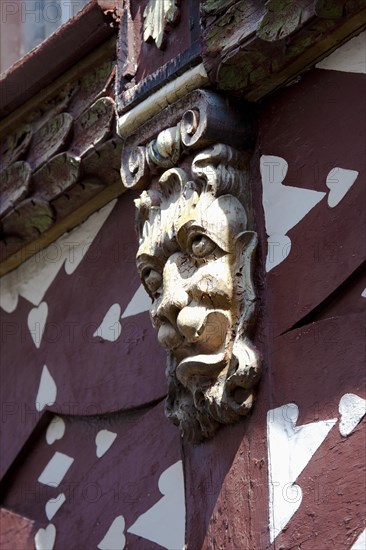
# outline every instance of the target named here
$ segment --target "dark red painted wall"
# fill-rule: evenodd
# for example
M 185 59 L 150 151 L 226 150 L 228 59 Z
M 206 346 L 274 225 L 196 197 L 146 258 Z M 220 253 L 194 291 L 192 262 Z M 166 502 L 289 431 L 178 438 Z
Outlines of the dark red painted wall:
M 47 325 L 39 348 L 35 347 L 26 322 L 35 305 L 21 297 L 14 313 L 2 313 L 2 428 L 6 443 L 3 453 L 2 506 L 34 522 L 32 536 L 50 523 L 45 514 L 45 502 L 63 492 L 67 499 L 51 522 L 57 527 L 55 549 L 96 548 L 117 516 L 124 517 L 126 548 L 146 550 L 165 547 L 127 531 L 137 519 L 165 497 L 158 487 L 160 475 L 183 459 L 186 498 L 187 542 L 188 549 L 313 549 L 350 548 L 364 530 L 365 418 L 346 436 L 340 434 L 339 401 L 348 392 L 365 399 L 364 339 L 365 269 L 364 105 L 360 100 L 364 90 L 364 75 L 314 69 L 303 76 L 301 81 L 278 92 L 259 107 L 259 134 L 252 162 L 253 200 L 260 240 L 257 281 L 260 311 L 255 342 L 263 355 L 264 371 L 253 415 L 236 426 L 223 428 L 211 441 L 195 447 L 181 442 L 178 431 L 165 420 L 163 411 L 165 355 L 157 343 L 147 311 L 119 320 L 122 334 L 114 341 L 93 335 L 109 308 L 117 303 L 123 313 L 140 284 L 135 269 L 136 238 L 133 227 L 134 209 L 132 193 L 120 198 L 76 270 L 69 276 L 62 266 L 42 299 L 48 304 Z M 268 527 L 269 505 L 269 472 L 267 423 L 268 411 L 294 403 L 299 407 L 297 426 L 335 419 L 335 423 L 295 480 L 302 491 L 302 502 L 283 530 L 271 545 Z M 287 234 L 292 244 L 290 255 L 265 275 L 266 233 L 259 166 L 262 155 L 284 158 L 289 166 L 283 185 L 325 193 L 323 198 Z M 326 177 L 335 166 L 358 172 L 357 179 L 336 207 L 329 207 Z M 40 484 L 37 479 L 56 451 L 75 459 L 58 488 Z M 38 413 L 35 402 L 44 364 L 57 384 L 57 400 Z M 50 445 L 44 437 L 54 414 L 64 418 L 65 434 Z M 118 435 L 104 456 L 97 458 L 95 438 L 102 429 Z M 163 521 L 158 530 L 170 529 Z

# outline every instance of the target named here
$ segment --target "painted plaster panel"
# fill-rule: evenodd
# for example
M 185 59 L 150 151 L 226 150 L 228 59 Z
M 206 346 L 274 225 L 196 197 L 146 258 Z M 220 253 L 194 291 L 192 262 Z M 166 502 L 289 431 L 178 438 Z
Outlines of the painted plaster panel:
M 163 405 L 159 404 L 133 413 L 118 413 L 88 420 L 68 416 L 63 418 L 66 428 L 64 436 L 50 447 L 45 440 L 46 427 L 28 448 L 15 474 L 8 479 L 6 492 L 3 499 L 9 506 L 23 514 L 35 518 L 39 539 L 48 541 L 56 533 L 54 550 L 89 548 L 114 549 L 128 547 L 138 550 L 170 548 L 182 548 L 185 540 L 185 504 L 182 460 L 179 434 L 173 426 L 164 420 Z M 103 432 L 116 435 L 114 442 L 99 458 L 96 453 L 96 437 Z M 37 481 L 45 465 L 49 472 L 41 474 L 46 485 Z M 66 472 L 66 461 L 65 457 L 72 457 L 73 463 Z M 55 465 L 55 450 L 59 468 L 51 468 L 50 464 Z M 64 477 L 56 488 L 57 480 L 65 473 Z
M 112 202 L 91 216 L 86 222 L 53 243 L 49 247 L 32 257 L 19 267 L 1 278 L 2 291 L 1 300 L 1 306 L 6 312 L 11 313 L 16 309 L 19 297 L 22 296 L 34 305 L 39 306 L 48 289 L 53 282 L 62 266 L 66 267 L 65 272 L 70 275 L 76 270 L 115 205 L 116 201 Z
M 299 223 L 323 198 L 326 194 L 308 189 L 297 188 L 289 185 L 283 185 L 283 181 L 286 177 L 288 170 L 288 164 L 284 158 L 268 155 L 263 155 L 260 160 L 263 194 L 263 204 L 265 215 L 266 231 L 269 236 L 267 243 L 268 247 L 266 263 L 266 271 L 268 272 L 286 259 L 291 250 L 291 241 L 287 234 L 287 232 Z
M 0 512 L 0 546 L 2 550 L 14 550 L 14 548 L 22 548 L 22 550 L 33 550 L 34 548 L 33 534 L 34 526 L 34 522 L 30 519 L 18 515 L 11 511 L 1 507 Z
M 331 70 L 355 73 L 366 73 L 366 33 L 365 31 L 353 38 L 337 49 L 331 54 L 316 65 L 316 68 L 321 69 Z
M 301 504 L 302 498 L 302 488 L 296 483 L 296 480 L 335 424 L 337 419 L 333 419 L 297 426 L 297 421 L 299 414 L 299 410 L 296 404 L 291 403 L 269 411 L 267 415 L 267 421 L 269 489 L 269 518 L 270 540 L 272 544 L 276 537 L 286 526 Z
M 361 418 L 347 438 L 341 435 L 340 428 L 345 419 L 340 409 L 340 402 L 344 401 L 346 392 L 356 395 L 360 404 L 365 396 L 365 383 L 364 314 L 353 314 L 323 320 L 289 332 L 272 340 L 271 353 L 268 358 L 269 377 L 263 379 L 257 408 L 253 413 L 251 426 L 257 426 L 248 435 L 251 441 L 250 459 L 247 474 L 251 481 L 251 499 L 255 512 L 252 516 L 253 547 L 264 548 L 271 547 L 268 533 L 262 526 L 267 517 L 272 517 L 270 522 L 272 541 L 275 537 L 275 547 L 293 548 L 301 545 L 306 549 L 335 547 L 350 548 L 357 532 L 363 524 L 366 509 L 364 500 L 365 458 L 365 420 Z M 263 480 L 267 467 L 262 460 L 264 450 L 269 451 L 268 466 L 269 485 Z M 265 433 L 266 424 L 269 437 L 269 448 L 264 449 L 261 434 Z M 282 483 L 282 491 L 274 482 L 281 483 L 281 471 L 288 479 Z M 298 417 L 295 426 L 292 412 Z M 265 486 L 269 502 L 263 492 Z
M 60 414 L 90 415 L 129 408 L 158 400 L 165 395 L 165 355 L 157 344 L 143 300 L 134 298 L 140 286 L 134 263 L 136 247 L 134 236 L 134 213 L 132 199 L 122 197 L 117 204 L 113 203 L 66 237 L 59 246 L 40 253 L 39 264 L 36 256 L 30 260 L 32 269 L 22 266 L 12 273 L 2 278 L 4 294 L 8 296 L 6 309 L 2 314 L 2 336 L 1 387 L 4 414 L 0 429 L 7 442 L 1 463 L 3 471 L 10 465 L 48 409 Z M 121 332 L 114 341 L 106 338 L 97 330 L 106 314 L 113 304 L 117 304 Z M 24 384 L 14 383 L 14 379 L 28 381 Z
M 63 453 L 59 453 L 57 450 L 53 456 L 44 469 L 38 479 L 39 483 L 53 487 L 58 487 L 62 481 L 75 459 Z
M 184 485 L 183 468 L 182 461 L 178 461 L 162 473 L 158 481 L 158 485 L 162 498 L 150 509 L 140 516 L 137 520 L 127 531 L 158 544 L 168 550 L 173 549 L 183 549 L 185 542 L 185 506 Z M 162 530 L 162 525 L 167 526 Z
M 365 91 L 363 75 L 330 71 L 322 72 L 314 70 L 303 76 L 300 82 L 284 89 L 263 106 L 259 124 L 258 151 L 264 160 L 269 157 L 280 159 L 288 173 L 280 172 L 284 192 L 289 193 L 294 185 L 304 193 L 311 191 L 324 197 L 299 221 L 285 234 L 291 242 L 291 249 L 288 255 L 289 241 L 277 240 L 279 255 L 287 257 L 268 272 L 268 313 L 271 319 L 271 331 L 278 335 L 289 329 L 321 305 L 360 268 L 366 257 L 365 243 L 363 238 L 366 216 L 363 179 L 365 171 L 363 145 L 365 138 L 365 103 L 360 100 Z M 281 219 L 277 217 L 278 223 L 283 223 L 292 213 L 285 209 Z M 266 215 L 269 207 L 276 210 L 275 196 L 264 208 Z M 299 192 L 296 209 L 305 206 Z M 267 235 L 274 231 L 267 216 Z M 267 253 L 274 252 L 268 248 Z

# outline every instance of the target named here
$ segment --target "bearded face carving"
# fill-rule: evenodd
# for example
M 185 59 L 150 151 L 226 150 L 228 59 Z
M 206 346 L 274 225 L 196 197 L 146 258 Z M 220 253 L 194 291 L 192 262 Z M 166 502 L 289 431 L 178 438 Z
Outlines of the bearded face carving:
M 186 440 L 196 443 L 212 436 L 221 424 L 233 423 L 251 410 L 254 397 L 253 391 L 261 373 L 257 353 L 250 341 L 255 315 L 255 293 L 252 280 L 252 273 L 257 237 L 250 227 L 251 222 L 248 215 L 249 195 L 243 161 L 243 154 L 226 145 L 216 144 L 197 154 L 192 161 L 190 173 L 180 168 L 172 168 L 163 173 L 157 186 L 143 192 L 137 201 L 140 241 L 137 257 L 137 266 L 143 284 L 152 299 L 151 316 L 160 344 L 166 349 L 168 356 L 167 367 L 168 391 L 165 414 L 179 427 Z

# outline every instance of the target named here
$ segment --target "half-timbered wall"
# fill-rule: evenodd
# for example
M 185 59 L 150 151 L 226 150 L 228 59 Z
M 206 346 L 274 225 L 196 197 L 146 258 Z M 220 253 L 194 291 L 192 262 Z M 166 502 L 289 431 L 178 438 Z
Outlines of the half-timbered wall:
M 259 319 L 254 341 L 263 358 L 263 372 L 253 414 L 233 426 L 223 426 L 212 439 L 199 445 L 182 442 L 179 432 L 164 416 L 166 354 L 159 346 L 149 318 L 150 301 L 138 278 L 135 265 L 137 242 L 134 226 L 136 192 L 128 190 L 1 278 L 1 377 L 2 399 L 1 424 L 4 440 L 2 459 L 3 548 L 134 550 L 223 549 L 364 549 L 365 539 L 365 430 L 364 309 L 366 297 L 364 226 L 365 222 L 364 153 L 365 112 L 362 97 L 365 61 L 360 54 L 361 36 L 350 41 L 299 78 L 258 105 L 258 134 L 250 169 L 256 229 L 260 240 L 255 281 L 259 300 Z

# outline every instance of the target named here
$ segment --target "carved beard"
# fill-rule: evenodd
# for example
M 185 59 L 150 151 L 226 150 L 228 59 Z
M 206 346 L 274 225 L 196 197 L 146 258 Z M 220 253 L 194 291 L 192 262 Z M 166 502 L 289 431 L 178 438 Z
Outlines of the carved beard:
M 201 363 L 190 367 L 191 374 L 182 378 L 182 374 L 179 370 L 179 365 L 172 352 L 168 353 L 167 368 L 168 393 L 166 401 L 165 414 L 174 424 L 179 426 L 184 440 L 197 444 L 213 436 L 220 426 L 237 422 L 241 416 L 246 416 L 252 408 L 254 399 L 254 389 L 259 380 L 261 372 L 261 360 L 257 351 L 250 340 L 255 318 L 255 295 L 250 277 L 251 269 L 252 252 L 256 245 L 256 235 L 246 232 L 247 246 L 237 250 L 238 263 L 235 270 L 235 288 L 240 296 L 237 320 L 227 333 L 224 353 L 217 362 L 208 362 L 208 357 Z
M 167 367 L 168 391 L 165 408 L 165 414 L 174 424 L 180 427 L 182 437 L 189 442 L 197 444 L 213 436 L 218 429 L 220 425 L 234 423 L 242 416 L 247 415 L 253 406 L 253 389 L 260 377 L 260 363 L 257 353 L 246 338 L 241 337 L 243 329 L 237 331 L 237 336 L 232 344 L 232 349 L 227 362 L 226 368 L 222 369 L 222 365 L 218 367 L 222 372 L 215 378 L 211 378 L 195 375 L 190 378 L 186 388 L 176 377 L 176 369 L 177 363 L 171 352 L 168 356 Z

